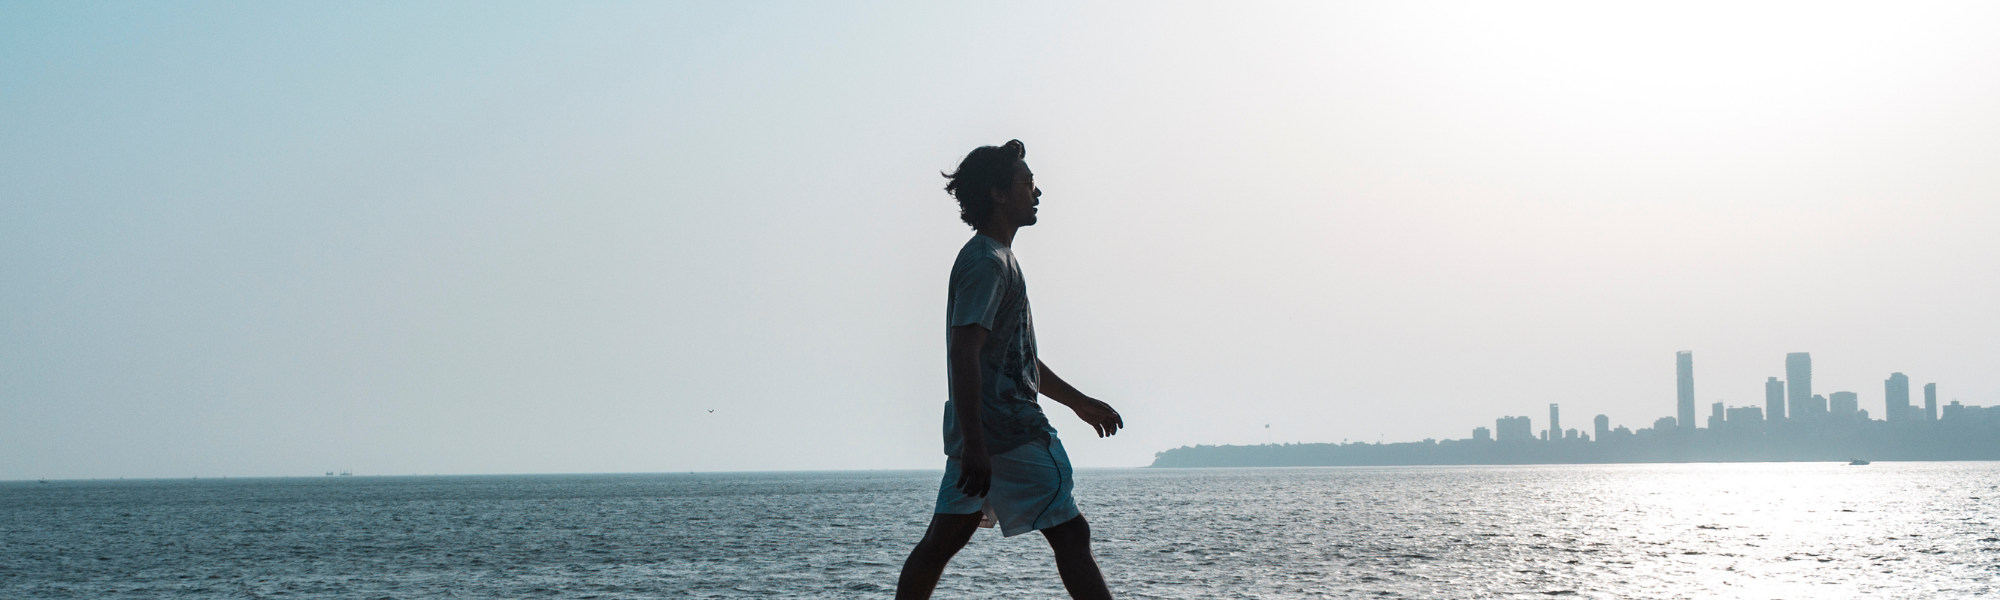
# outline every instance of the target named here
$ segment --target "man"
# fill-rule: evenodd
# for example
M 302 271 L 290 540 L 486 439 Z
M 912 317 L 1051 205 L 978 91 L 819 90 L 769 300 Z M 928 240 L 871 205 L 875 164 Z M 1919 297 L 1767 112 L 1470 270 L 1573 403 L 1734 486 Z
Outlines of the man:
M 1061 579 L 1073 599 L 1107 599 L 1111 596 L 1090 550 L 1089 525 L 1072 500 L 1071 468 L 1061 444 L 1036 400 L 1044 394 L 1070 408 L 1103 438 L 1123 427 L 1121 416 L 1107 404 L 1086 396 L 1062 380 L 1037 358 L 1031 315 L 1022 274 L 1010 247 L 1019 228 L 1035 224 L 1040 192 L 1024 160 L 1024 145 L 1015 139 L 1003 145 L 979 147 L 965 157 L 945 188 L 959 203 L 962 220 L 978 232 L 960 251 L 951 271 L 948 309 L 949 400 L 945 404 L 944 439 L 948 458 L 931 525 L 904 565 L 896 596 L 898 600 L 929 599 L 948 561 L 986 520 L 998 524 L 1005 537 L 1040 530 L 1052 548 Z

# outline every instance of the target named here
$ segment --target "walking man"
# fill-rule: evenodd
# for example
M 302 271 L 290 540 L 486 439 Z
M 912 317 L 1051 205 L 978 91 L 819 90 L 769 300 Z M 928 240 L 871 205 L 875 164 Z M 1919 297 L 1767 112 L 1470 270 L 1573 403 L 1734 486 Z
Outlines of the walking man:
M 1088 523 L 1072 499 L 1072 469 L 1061 444 L 1037 401 L 1043 394 L 1069 407 L 1102 437 L 1115 434 L 1123 425 L 1120 415 L 1107 404 L 1078 392 L 1039 360 L 1024 279 L 1010 246 L 1020 228 L 1035 224 L 1040 192 L 1024 159 L 1024 144 L 1014 139 L 1001 146 L 980 146 L 965 157 L 945 188 L 958 200 L 962 220 L 978 232 L 960 251 L 951 271 L 947 313 L 949 393 L 943 421 L 946 469 L 938 491 L 933 520 L 903 567 L 895 597 L 899 600 L 929 599 L 947 563 L 980 526 L 998 524 L 1004 537 L 1039 530 L 1051 546 L 1064 587 L 1076 600 L 1112 598 L 1091 552 Z

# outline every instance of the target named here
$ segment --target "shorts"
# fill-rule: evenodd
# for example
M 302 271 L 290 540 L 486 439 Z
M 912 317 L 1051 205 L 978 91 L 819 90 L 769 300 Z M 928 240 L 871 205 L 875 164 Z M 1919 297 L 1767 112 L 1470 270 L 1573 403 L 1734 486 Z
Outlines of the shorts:
M 968 514 L 983 511 L 989 521 L 998 522 L 1004 538 L 1059 525 L 1081 514 L 1073 499 L 1072 468 L 1060 442 L 1052 432 L 1047 437 L 990 457 L 993 473 L 989 491 L 984 498 L 967 496 L 955 487 L 961 472 L 961 460 L 955 457 L 948 458 L 943 479 L 940 485 L 934 512 L 940 514 Z

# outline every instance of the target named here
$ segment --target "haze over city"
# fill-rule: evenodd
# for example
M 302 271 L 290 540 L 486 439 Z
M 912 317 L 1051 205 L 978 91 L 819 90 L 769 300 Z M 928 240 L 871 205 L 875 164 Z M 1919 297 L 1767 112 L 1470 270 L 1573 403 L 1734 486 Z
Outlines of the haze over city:
M 1695 407 L 1762 405 L 1789 352 L 1811 352 L 1815 391 L 1856 391 L 1860 408 L 1877 411 L 1891 372 L 1939 386 L 1939 404 L 2000 405 L 2000 78 L 1996 5 L 1692 4 L 1628 7 L 1593 4 L 1196 5 L 672 4 L 586 5 L 96 5 L 11 3 L 0 11 L 0 479 L 470 473 L 546 473 L 937 468 L 944 384 L 944 278 L 967 231 L 939 178 L 973 147 L 1022 139 L 1043 195 L 1040 221 L 1017 240 L 1044 359 L 1123 413 L 1128 430 L 1105 440 L 1045 401 L 1078 467 L 1141 466 L 1178 445 L 1457 439 L 1503 415 L 1542 415 L 1555 402 L 1573 428 L 1600 414 L 1635 429 L 1676 413 L 1675 352 L 1699 356 Z

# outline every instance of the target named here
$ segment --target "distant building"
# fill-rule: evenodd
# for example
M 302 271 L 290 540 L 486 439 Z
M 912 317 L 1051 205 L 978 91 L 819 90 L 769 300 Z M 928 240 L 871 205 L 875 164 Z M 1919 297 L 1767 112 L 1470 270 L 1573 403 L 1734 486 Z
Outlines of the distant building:
M 1608 416 L 1600 414 L 1593 419 L 1594 423 L 1594 439 L 1601 442 L 1605 440 L 1609 433 L 1609 421 Z
M 1910 409 L 1909 384 L 1907 376 L 1899 372 L 1895 372 L 1885 382 L 1885 420 L 1893 423 L 1907 421 L 1911 418 Z
M 1939 408 L 1937 402 L 1936 383 L 1927 383 L 1924 388 L 1925 405 L 1924 409 L 1925 421 L 1939 421 Z
M 1810 355 L 1806 352 L 1797 352 L 1786 355 L 1786 391 L 1788 403 L 1788 409 L 1785 414 L 1786 420 L 1802 416 L 1802 408 L 1812 397 L 1812 372 Z
M 1563 440 L 1570 441 L 1579 440 L 1580 438 L 1578 430 L 1574 428 L 1563 430 Z
M 1559 439 L 1562 437 L 1559 414 L 1559 405 L 1552 402 L 1549 406 L 1549 417 L 1550 421 L 1549 436 L 1550 439 Z
M 1946 423 L 1956 426 L 1961 426 L 1985 424 L 2000 425 L 2000 406 L 1984 407 L 1960 404 L 1957 400 L 1953 400 L 1950 404 L 1941 406 L 1941 419 Z
M 1942 407 L 1942 419 L 1947 423 L 1957 427 L 1984 425 L 2000 425 L 2000 406 L 1986 407 L 1963 405 L 1955 400 L 1948 405 Z
M 1677 355 L 1677 405 L 1678 423 L 1683 429 L 1692 430 L 1695 426 L 1695 412 L 1694 385 L 1692 359 L 1691 351 L 1679 351 Z
M 1485 427 L 1476 427 L 1473 431 L 1472 439 L 1476 441 L 1491 441 L 1492 437 L 1489 429 Z
M 1662 417 L 1654 421 L 1653 430 L 1660 433 L 1667 433 L 1677 428 L 1676 417 Z
M 1784 420 L 1786 415 L 1785 406 L 1785 383 L 1776 377 L 1770 377 L 1765 384 L 1766 390 L 1766 397 L 1765 412 L 1767 420 L 1776 421 Z
M 1716 402 L 1711 405 L 1711 414 L 1708 419 L 1708 425 L 1709 429 L 1717 430 L 1721 429 L 1725 420 L 1725 407 L 1723 402 Z
M 1818 395 L 1814 395 L 1804 404 L 1804 408 L 1800 411 L 1805 415 L 1814 417 L 1823 416 L 1828 412 L 1828 401 L 1824 396 Z
M 1859 412 L 1858 403 L 1858 396 L 1855 392 L 1841 391 L 1832 393 L 1829 397 L 1829 408 L 1831 413 L 1837 417 L 1850 419 L 1855 417 Z
M 1756 406 L 1737 406 L 1723 413 L 1729 425 L 1732 430 L 1753 430 L 1764 423 L 1764 408 L 1756 408 Z
M 1504 442 L 1511 441 L 1530 441 L 1535 438 L 1530 419 L 1524 416 L 1516 417 L 1502 417 L 1496 420 L 1494 431 L 1498 441 Z

